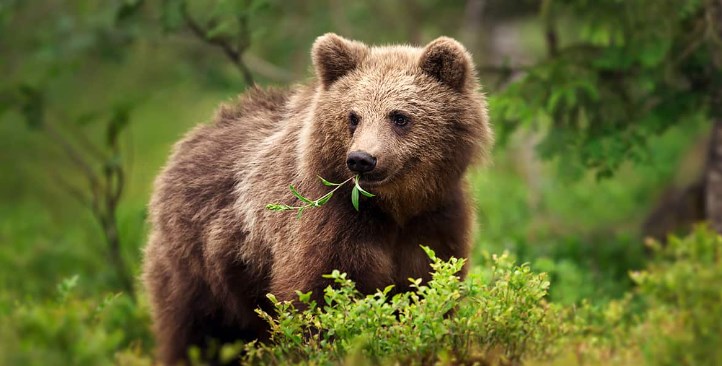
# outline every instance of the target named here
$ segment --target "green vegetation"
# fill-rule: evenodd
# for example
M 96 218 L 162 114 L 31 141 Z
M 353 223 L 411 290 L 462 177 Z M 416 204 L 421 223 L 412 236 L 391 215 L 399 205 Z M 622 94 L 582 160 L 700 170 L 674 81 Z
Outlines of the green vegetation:
M 269 295 L 276 308 L 276 317 L 259 312 L 272 326 L 271 344 L 248 346 L 245 360 L 265 363 L 285 364 L 291 362 L 306 362 L 324 364 L 345 360 L 358 360 L 367 359 L 372 362 L 398 361 L 404 364 L 481 360 L 490 349 L 510 360 L 519 360 L 528 355 L 543 355 L 551 349 L 545 339 L 555 338 L 564 333 L 564 328 L 551 325 L 559 317 L 558 308 L 546 305 L 543 300 L 550 284 L 545 275 L 532 273 L 528 266 L 515 266 L 508 255 L 488 258 L 486 270 L 473 272 L 465 282 L 455 275 L 465 265 L 463 260 L 451 259 L 448 263 L 439 260 L 429 248 L 423 248 L 432 259 L 433 279 L 426 284 L 421 284 L 421 279 L 410 279 L 416 292 L 400 293 L 390 296 L 391 286 L 372 295 L 362 296 L 355 290 L 354 283 L 343 274 L 335 272 L 327 276 L 336 282 L 338 288 L 327 288 L 324 294 L 325 305 L 309 301 L 310 294 L 298 294 L 307 309 L 298 312 L 289 302 L 282 303 Z
M 275 307 L 275 317 L 258 309 L 259 314 L 272 326 L 269 343 L 227 344 L 218 346 L 216 350 L 227 361 L 236 359 L 253 364 L 401 364 L 443 364 L 474 363 L 494 365 L 528 364 L 680 364 L 713 365 L 722 360 L 722 351 L 716 347 L 722 340 L 722 293 L 716 285 L 722 278 L 722 237 L 702 227 L 685 238 L 672 238 L 666 246 L 650 241 L 653 258 L 645 269 L 630 274 L 638 286 L 617 300 L 595 305 L 586 300 L 574 305 L 562 305 L 547 301 L 550 282 L 546 274 L 533 272 L 528 264 L 517 265 L 511 255 L 486 255 L 463 282 L 456 274 L 464 264 L 464 260 L 440 261 L 431 250 L 424 248 L 432 260 L 433 278 L 427 284 L 410 278 L 416 292 L 391 294 L 392 286 L 365 297 L 358 293 L 350 279 L 336 271 L 328 275 L 338 286 L 325 289 L 323 305 L 310 301 L 310 293 L 298 293 L 303 310 L 269 296 Z M 151 365 L 147 309 L 123 294 L 108 295 L 100 300 L 85 299 L 75 293 L 78 276 L 61 281 L 53 298 L 43 302 L 3 302 L 0 319 L 5 326 L 0 333 L 0 360 L 5 364 L 39 364 L 56 363 L 86 365 L 112 364 Z M 210 356 L 193 349 L 189 352 L 197 361 Z
M 297 191 L 293 184 L 289 188 L 293 196 L 297 197 L 305 205 L 299 206 L 291 206 L 283 204 L 270 204 L 266 205 L 266 208 L 273 211 L 282 211 L 295 210 L 297 213 L 297 217 L 300 217 L 305 209 L 319 207 L 327 203 L 338 189 L 347 183 L 353 181 L 352 193 L 351 194 L 351 201 L 354 208 L 359 212 L 359 203 L 360 195 L 362 195 L 370 198 L 375 196 L 375 195 L 364 190 L 359 184 L 359 176 L 357 175 L 351 177 L 340 183 L 333 183 L 319 176 L 319 178 L 324 186 L 334 187 L 332 190 L 317 199 L 313 200 L 304 196 Z
M 473 53 L 490 101 L 490 111 L 500 143 L 494 152 L 493 165 L 472 170 L 469 184 L 477 203 L 478 231 L 466 281 L 453 276 L 463 261 L 435 262 L 434 282 L 417 285 L 417 293 L 396 294 L 389 290 L 362 297 L 342 273 L 331 273 L 339 286 L 327 290 L 325 303 L 298 309 L 276 302 L 277 318 L 267 317 L 274 330 L 269 344 L 221 345 L 216 349 L 226 360 L 238 357 L 252 363 L 442 364 L 619 365 L 713 365 L 722 363 L 722 239 L 717 235 L 720 207 L 702 204 L 722 187 L 708 184 L 718 162 L 705 142 L 721 123 L 722 11 L 717 1 L 705 0 L 556 0 L 510 2 L 500 0 L 451 2 L 430 0 L 372 2 L 189 0 L 37 1 L 0 0 L 0 217 L 0 365 L 88 364 L 151 365 L 153 344 L 145 295 L 137 280 L 146 230 L 146 206 L 153 180 L 176 140 L 197 122 L 208 121 L 219 102 L 232 98 L 253 82 L 263 85 L 287 85 L 308 76 L 309 48 L 315 37 L 329 30 L 370 43 L 424 43 L 443 33 L 460 39 Z M 692 230 L 690 223 L 707 219 L 711 224 Z M 323 202 L 307 198 L 314 207 Z
M 2 299 L 0 314 L 3 326 L 0 330 L 0 362 L 4 365 L 38 365 L 47 364 L 92 365 L 113 364 L 113 360 L 147 357 L 152 339 L 149 329 L 149 315 L 146 308 L 124 294 L 119 293 L 89 298 L 78 295 L 76 287 L 81 280 L 78 275 L 64 280 L 58 285 L 54 297 L 40 301 Z
M 425 248 L 433 263 L 433 279 L 423 286 L 418 280 L 412 280 L 418 292 L 389 295 L 390 287 L 372 295 L 360 296 L 345 275 L 335 272 L 329 275 L 340 287 L 325 290 L 325 304 L 309 303 L 309 294 L 298 294 L 308 308 L 300 311 L 271 297 L 278 317 L 260 312 L 272 326 L 271 343 L 245 345 L 243 360 L 247 362 L 267 364 L 333 364 L 342 361 L 349 364 L 459 364 L 514 364 L 518 362 L 564 364 L 568 353 L 576 353 L 577 360 L 570 363 L 611 364 L 678 364 L 715 365 L 721 360 L 722 351 L 713 347 L 722 341 L 722 293 L 715 285 L 722 275 L 722 237 L 701 226 L 686 238 L 672 238 L 666 246 L 651 242 L 654 258 L 646 269 L 630 274 L 639 287 L 609 304 L 595 306 L 586 301 L 577 306 L 562 306 L 546 301 L 550 284 L 546 274 L 533 273 L 528 264 L 516 265 L 510 255 L 484 256 L 482 263 L 462 282 L 455 274 L 464 265 L 462 260 L 441 261 Z

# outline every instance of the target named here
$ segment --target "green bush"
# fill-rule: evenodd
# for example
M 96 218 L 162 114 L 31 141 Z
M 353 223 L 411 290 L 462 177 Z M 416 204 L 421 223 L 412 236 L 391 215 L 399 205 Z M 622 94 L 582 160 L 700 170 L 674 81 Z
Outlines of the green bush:
M 562 356 L 555 364 L 580 364 L 582 359 L 584 364 L 657 365 L 722 365 L 722 268 L 722 237 L 705 227 L 700 227 L 685 238 L 670 237 L 665 245 L 650 241 L 648 245 L 653 253 L 653 259 L 645 270 L 630 273 L 637 287 L 620 300 L 614 301 L 603 307 L 584 306 L 577 311 L 575 345 L 567 353 L 575 352 L 578 356 L 575 362 L 561 362 Z
M 58 285 L 58 295 L 56 299 L 42 302 L 22 301 L 12 301 L 5 295 L 0 300 L 0 364 L 5 365 L 110 365 L 118 363 L 116 353 L 121 349 L 126 349 L 125 354 L 136 354 L 147 353 L 151 344 L 148 313 L 146 308 L 138 305 L 126 294 L 112 294 L 98 300 L 80 298 L 73 293 L 79 278 L 76 276 L 65 280 Z
M 336 286 L 327 288 L 324 293 L 324 305 L 310 300 L 310 293 L 299 293 L 299 300 L 305 304 L 305 310 L 298 310 L 289 302 L 279 302 L 272 295 L 268 295 L 275 306 L 275 316 L 259 311 L 271 326 L 271 341 L 266 344 L 253 343 L 245 346 L 244 362 L 260 364 L 334 364 L 343 361 L 352 364 L 397 362 L 403 364 L 449 364 L 474 362 L 510 364 L 529 357 L 542 357 L 552 353 L 557 339 L 570 329 L 560 320 L 563 314 L 561 309 L 544 301 L 549 285 L 546 275 L 533 273 L 527 265 L 515 266 L 509 255 L 487 257 L 488 271 L 473 270 L 466 281 L 462 281 L 457 275 L 465 261 L 453 258 L 447 262 L 440 260 L 429 248 L 424 248 L 431 259 L 434 272 L 431 280 L 423 285 L 420 279 L 410 279 L 416 291 L 390 295 L 391 287 L 363 297 L 345 274 L 335 271 L 327 277 L 335 280 Z
M 638 291 L 648 309 L 645 320 L 636 330 L 642 353 L 651 365 L 722 365 L 722 237 L 704 228 L 700 228 L 685 238 L 670 238 L 666 246 L 655 243 L 650 243 L 658 259 L 644 271 L 633 273 L 632 277 L 639 286 Z

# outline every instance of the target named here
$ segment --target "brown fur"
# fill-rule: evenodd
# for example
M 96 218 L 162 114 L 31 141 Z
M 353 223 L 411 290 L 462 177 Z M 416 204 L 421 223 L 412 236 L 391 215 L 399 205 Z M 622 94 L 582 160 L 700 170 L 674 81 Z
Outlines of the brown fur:
M 168 164 L 157 179 L 150 207 L 152 231 L 145 254 L 144 281 L 150 295 L 160 360 L 167 364 L 184 362 L 189 345 L 207 346 L 212 338 L 221 342 L 262 338 L 267 328 L 253 312 L 256 307 L 268 308 L 264 294 L 272 292 L 281 300 L 294 300 L 296 290 L 313 292 L 317 300 L 329 282 L 321 277 L 335 269 L 348 273 L 360 290 L 367 293 L 394 283 L 399 291 L 408 290 L 408 277 L 428 279 L 430 267 L 420 244 L 431 246 L 441 258 L 469 256 L 473 212 L 465 186 L 464 173 L 475 158 L 485 158 L 493 140 L 470 56 L 458 42 L 443 36 L 423 48 L 404 46 L 371 47 L 327 33 L 316 41 L 311 52 L 319 82 L 285 91 L 251 89 L 235 103 L 221 107 L 213 124 L 198 126 L 176 145 Z M 294 183 L 306 195 L 318 198 L 327 191 L 316 176 L 339 182 L 353 175 L 346 167 L 346 155 L 354 150 L 363 150 L 378 158 L 377 168 L 362 180 L 362 186 L 378 196 L 370 199 L 362 197 L 360 213 L 352 209 L 349 187 L 343 187 L 324 207 L 308 210 L 297 221 L 291 213 L 266 211 L 266 203 L 298 204 L 289 198 L 288 184 Z M 412 121 L 402 129 L 389 121 L 391 111 L 403 111 Z M 358 127 L 352 131 L 347 118 L 351 110 L 361 118 Z

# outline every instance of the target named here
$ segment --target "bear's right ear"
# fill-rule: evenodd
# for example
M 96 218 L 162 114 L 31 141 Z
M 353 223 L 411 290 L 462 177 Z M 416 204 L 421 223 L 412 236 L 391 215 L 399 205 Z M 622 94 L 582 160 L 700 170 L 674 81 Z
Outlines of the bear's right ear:
M 470 80 L 474 80 L 474 75 L 473 62 L 470 55 L 460 43 L 449 37 L 440 37 L 427 45 L 423 50 L 419 61 L 419 65 L 424 72 L 456 91 L 461 91 L 468 86 Z
M 356 68 L 363 60 L 369 52 L 368 47 L 361 42 L 351 41 L 341 37 L 333 33 L 328 33 L 317 38 L 312 47 L 312 60 L 317 74 L 324 88 L 328 88 L 333 82 Z

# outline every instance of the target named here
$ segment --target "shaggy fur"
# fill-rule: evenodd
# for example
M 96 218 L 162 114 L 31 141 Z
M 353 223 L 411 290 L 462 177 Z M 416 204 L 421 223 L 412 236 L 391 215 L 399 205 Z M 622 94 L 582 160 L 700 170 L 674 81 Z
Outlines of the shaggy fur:
M 347 273 L 365 294 L 394 283 L 398 291 L 408 290 L 408 277 L 429 279 L 429 261 L 418 245 L 429 245 L 442 258 L 468 256 L 472 237 L 473 213 L 463 178 L 468 166 L 479 158 L 484 159 L 493 141 L 484 98 L 479 89 L 471 58 L 460 43 L 444 36 L 421 48 L 405 46 L 371 47 L 327 33 L 313 44 L 312 57 L 318 81 L 286 91 L 251 89 L 236 102 L 221 107 L 212 124 L 198 126 L 176 145 L 169 162 L 157 179 L 150 207 L 152 231 L 145 255 L 143 279 L 150 295 L 160 360 L 166 364 L 184 363 L 189 345 L 205 347 L 213 340 L 220 342 L 264 338 L 266 327 L 253 310 L 259 307 L 269 309 L 264 294 L 271 292 L 282 300 L 294 300 L 296 290 L 313 292 L 318 301 L 329 282 L 321 276 L 336 269 Z M 349 185 L 340 189 L 324 207 L 307 210 L 298 221 L 290 212 L 274 212 L 264 209 L 267 203 L 297 204 L 287 190 L 292 182 L 307 196 L 319 197 L 329 190 L 316 176 L 339 182 L 353 175 L 346 166 L 347 153 L 360 150 L 377 157 L 377 168 L 362 177 L 361 186 L 378 196 L 361 200 L 359 213 L 351 206 Z M 392 114 L 403 113 L 411 121 L 401 128 L 393 123 Z M 350 112 L 361 120 L 354 129 L 349 124 Z

